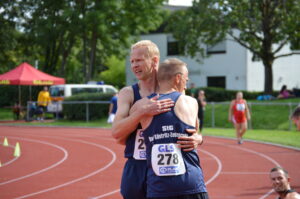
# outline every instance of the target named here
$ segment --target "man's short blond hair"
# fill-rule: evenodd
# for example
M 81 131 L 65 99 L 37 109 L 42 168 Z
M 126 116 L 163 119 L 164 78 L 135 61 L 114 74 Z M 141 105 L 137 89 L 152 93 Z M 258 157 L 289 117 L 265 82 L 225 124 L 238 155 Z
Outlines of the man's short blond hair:
M 153 42 L 149 40 L 142 40 L 136 43 L 131 46 L 131 52 L 134 49 L 142 47 L 146 47 L 148 51 L 148 57 L 152 57 L 157 56 L 159 59 L 160 57 L 160 53 L 158 48 L 156 44 Z
M 187 64 L 184 62 L 176 58 L 169 58 L 162 62 L 159 66 L 157 77 L 157 78 L 159 82 L 169 80 L 171 80 L 174 75 L 178 74 L 182 74 L 183 72 L 183 68 L 186 67 Z

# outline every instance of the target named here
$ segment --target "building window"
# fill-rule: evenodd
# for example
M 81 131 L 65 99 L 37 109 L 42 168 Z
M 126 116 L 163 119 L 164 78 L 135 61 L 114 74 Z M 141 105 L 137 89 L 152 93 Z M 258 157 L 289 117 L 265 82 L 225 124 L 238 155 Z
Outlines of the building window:
M 182 54 L 181 52 L 183 51 L 180 51 L 179 42 L 173 38 L 174 37 L 170 35 L 168 36 L 167 37 L 167 55 L 169 56 L 176 55 L 180 55 Z
M 207 54 L 222 54 L 226 53 L 226 42 L 224 41 L 222 41 L 212 46 L 207 46 Z
M 226 77 L 224 76 L 210 76 L 212 77 L 207 77 L 207 86 L 209 87 L 213 87 L 226 88 Z

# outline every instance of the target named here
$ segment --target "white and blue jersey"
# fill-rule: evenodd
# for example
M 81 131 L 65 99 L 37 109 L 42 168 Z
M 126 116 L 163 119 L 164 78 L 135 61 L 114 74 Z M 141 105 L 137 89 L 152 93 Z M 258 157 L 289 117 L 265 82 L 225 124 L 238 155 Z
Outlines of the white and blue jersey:
M 204 180 L 199 158 L 195 149 L 189 152 L 182 151 L 177 145 L 178 137 L 183 136 L 190 136 L 190 134 L 186 132 L 186 129 L 195 129 L 195 127 L 186 124 L 177 117 L 174 111 L 174 106 L 170 111 L 154 116 L 152 121 L 148 127 L 143 132 L 146 146 L 147 162 L 147 198 L 162 197 L 168 197 L 186 195 L 207 192 Z M 165 99 L 169 98 L 176 102 L 182 93 L 177 92 L 173 92 L 168 94 L 160 94 L 159 99 Z

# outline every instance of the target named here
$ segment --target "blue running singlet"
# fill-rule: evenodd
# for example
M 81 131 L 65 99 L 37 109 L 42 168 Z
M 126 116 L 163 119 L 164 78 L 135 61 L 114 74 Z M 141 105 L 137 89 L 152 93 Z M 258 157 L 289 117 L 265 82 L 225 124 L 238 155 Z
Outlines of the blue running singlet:
M 178 147 L 176 143 L 179 136 L 190 136 L 190 134 L 186 132 L 186 129 L 196 128 L 181 121 L 176 115 L 173 107 L 170 111 L 154 116 L 150 124 L 143 132 L 146 145 L 147 157 L 147 165 L 148 169 L 147 174 L 147 198 L 166 197 L 188 195 L 207 192 L 201 167 L 200 166 L 200 161 L 196 150 L 185 152 Z M 174 92 L 167 94 L 160 94 L 159 99 L 164 99 L 171 98 L 175 103 L 182 94 L 178 92 Z

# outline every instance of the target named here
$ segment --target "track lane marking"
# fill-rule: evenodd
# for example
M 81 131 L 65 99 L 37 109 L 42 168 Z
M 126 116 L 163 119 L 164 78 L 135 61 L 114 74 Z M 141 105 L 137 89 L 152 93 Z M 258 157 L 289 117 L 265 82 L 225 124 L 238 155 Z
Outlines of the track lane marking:
M 9 138 L 15 139 L 22 140 L 30 142 L 34 142 L 51 146 L 57 148 L 62 151 L 63 151 L 64 155 L 62 159 L 54 164 L 53 164 L 50 166 L 32 173 L 16 178 L 6 181 L 0 183 L 0 187 L 1 185 L 5 185 L 14 182 L 22 180 L 47 171 L 59 165 L 63 162 L 68 158 L 68 152 L 64 148 L 54 144 L 47 142 L 43 141 L 39 141 L 27 138 L 11 137 L 10 135 Z
M 6 162 L 2 162 L 0 168 L 0 169 L 12 163 L 18 159 L 20 157 L 14 157 L 14 158 Z M 15 146 L 8 144 L 10 145 L 6 146 L 14 149 L 15 147 Z M 0 137 L 4 137 L 5 136 L 0 136 Z
M 209 141 L 207 142 L 212 143 L 225 146 L 236 149 L 244 151 L 255 154 L 264 158 L 272 162 L 275 166 L 279 166 L 280 168 L 280 164 L 277 161 L 270 157 L 264 154 L 250 149 L 244 148 L 243 148 L 240 146 L 236 146 L 226 145 L 223 143 L 218 142 L 214 141 Z M 274 192 L 272 188 L 271 190 L 270 190 L 265 194 L 258 199 L 263 199 L 267 197 Z
M 116 155 L 113 151 L 106 147 L 102 145 L 101 145 L 86 141 L 72 139 L 60 138 L 55 137 L 51 136 L 40 136 L 43 137 L 47 137 L 65 140 L 84 143 L 90 145 L 92 145 L 98 148 L 100 148 L 106 150 L 112 154 L 112 160 L 105 166 L 87 175 L 81 176 L 83 177 L 77 178 L 75 179 L 62 184 L 45 189 L 35 192 L 21 196 L 20 196 L 14 199 L 21 199 L 26 198 L 37 195 L 43 193 L 55 190 L 69 185 L 80 181 L 86 179 L 103 171 L 111 166 L 116 160 Z

